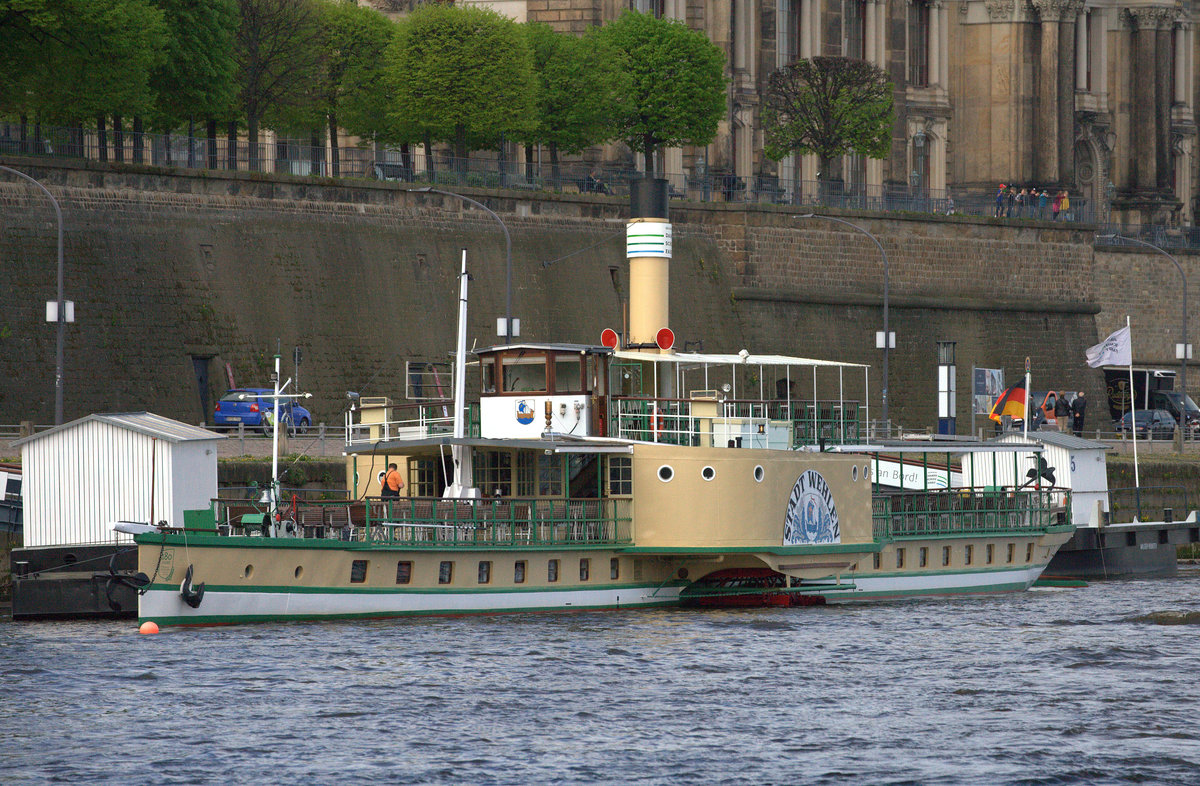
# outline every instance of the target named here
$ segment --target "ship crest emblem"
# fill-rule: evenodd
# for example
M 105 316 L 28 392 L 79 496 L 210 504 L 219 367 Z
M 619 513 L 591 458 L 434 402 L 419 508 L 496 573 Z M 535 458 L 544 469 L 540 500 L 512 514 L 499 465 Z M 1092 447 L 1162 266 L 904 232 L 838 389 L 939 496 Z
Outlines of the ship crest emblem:
M 835 503 L 828 484 L 821 474 L 814 470 L 806 470 L 797 480 L 790 495 L 784 522 L 784 545 L 796 545 L 840 542 L 840 526 Z
M 522 425 L 528 425 L 533 422 L 535 415 L 534 407 L 530 401 L 526 400 L 519 400 L 516 404 L 516 420 Z

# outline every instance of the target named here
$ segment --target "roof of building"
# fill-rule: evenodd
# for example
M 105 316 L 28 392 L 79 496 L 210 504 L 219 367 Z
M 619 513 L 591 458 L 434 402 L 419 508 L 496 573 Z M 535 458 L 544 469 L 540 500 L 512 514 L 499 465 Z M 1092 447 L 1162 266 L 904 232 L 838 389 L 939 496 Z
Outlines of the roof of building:
M 1112 450 L 1111 446 L 1105 443 L 1077 437 L 1069 433 L 1039 430 L 1028 434 L 1029 440 L 1070 450 Z M 1023 434 L 1019 432 L 1011 432 L 992 439 L 991 442 L 1011 442 L 1015 440 L 1023 440 Z
M 129 413 L 95 413 L 13 442 L 12 446 L 20 446 L 81 425 L 88 422 L 98 421 L 173 443 L 226 439 L 224 436 L 205 429 L 148 412 L 131 412 Z

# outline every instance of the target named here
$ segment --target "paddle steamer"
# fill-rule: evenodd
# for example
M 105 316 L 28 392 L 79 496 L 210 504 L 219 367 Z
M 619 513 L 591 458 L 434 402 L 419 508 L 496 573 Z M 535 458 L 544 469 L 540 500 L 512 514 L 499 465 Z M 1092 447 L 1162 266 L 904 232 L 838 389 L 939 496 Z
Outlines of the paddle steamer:
M 928 594 L 1017 591 L 1029 588 L 1070 533 L 1068 491 L 1042 487 L 1039 477 L 1019 488 L 959 470 L 961 454 L 988 450 L 996 462 L 1013 461 L 1017 446 L 880 442 L 870 439 L 866 366 L 776 355 L 676 353 L 667 324 L 667 267 L 672 243 L 664 195 L 657 210 L 629 222 L 630 312 L 627 336 L 607 332 L 601 345 L 521 342 L 465 351 L 466 260 L 464 254 L 453 400 L 421 401 L 410 383 L 406 404 L 364 399 L 348 414 L 346 453 L 353 502 L 297 504 L 271 498 L 257 510 L 243 501 L 215 500 L 210 530 L 156 528 L 136 535 L 141 570 L 148 578 L 138 617 L 161 625 L 201 625 L 257 621 L 700 605 L 835 603 Z M 378 497 L 380 471 L 394 461 L 407 482 L 400 498 Z M 918 482 L 881 483 L 884 466 L 921 467 Z M 862 374 L 863 402 L 842 398 L 846 374 Z M 930 455 L 946 469 L 941 476 L 930 468 Z

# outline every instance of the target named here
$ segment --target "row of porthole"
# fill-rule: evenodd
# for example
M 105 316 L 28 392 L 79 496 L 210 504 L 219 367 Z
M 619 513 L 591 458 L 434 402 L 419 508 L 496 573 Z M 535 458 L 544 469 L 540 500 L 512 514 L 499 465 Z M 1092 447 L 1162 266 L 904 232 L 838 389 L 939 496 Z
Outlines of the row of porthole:
M 658 470 L 658 479 L 665 483 L 674 479 L 674 469 L 669 465 L 661 465 Z M 701 471 L 702 480 L 709 481 L 715 480 L 716 472 L 712 466 L 704 466 Z M 765 471 L 762 465 L 756 465 L 753 472 L 755 482 L 762 483 L 765 477 Z M 858 465 L 853 465 L 851 470 L 852 482 L 857 482 L 859 478 L 859 469 Z M 862 469 L 862 477 L 865 479 L 869 477 L 869 466 L 864 465 Z

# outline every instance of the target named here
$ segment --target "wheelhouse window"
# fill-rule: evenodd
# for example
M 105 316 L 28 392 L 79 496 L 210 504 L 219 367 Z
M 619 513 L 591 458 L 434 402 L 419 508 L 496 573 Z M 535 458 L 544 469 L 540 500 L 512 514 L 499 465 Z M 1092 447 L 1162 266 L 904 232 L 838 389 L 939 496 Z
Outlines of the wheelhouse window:
M 503 392 L 510 393 L 547 392 L 546 366 L 545 353 L 522 350 L 501 355 L 501 362 L 503 386 Z
M 585 367 L 584 360 L 585 356 L 580 354 L 555 354 L 552 365 L 554 373 L 553 388 L 552 392 L 560 394 L 571 393 L 581 393 L 585 391 L 584 371 Z

